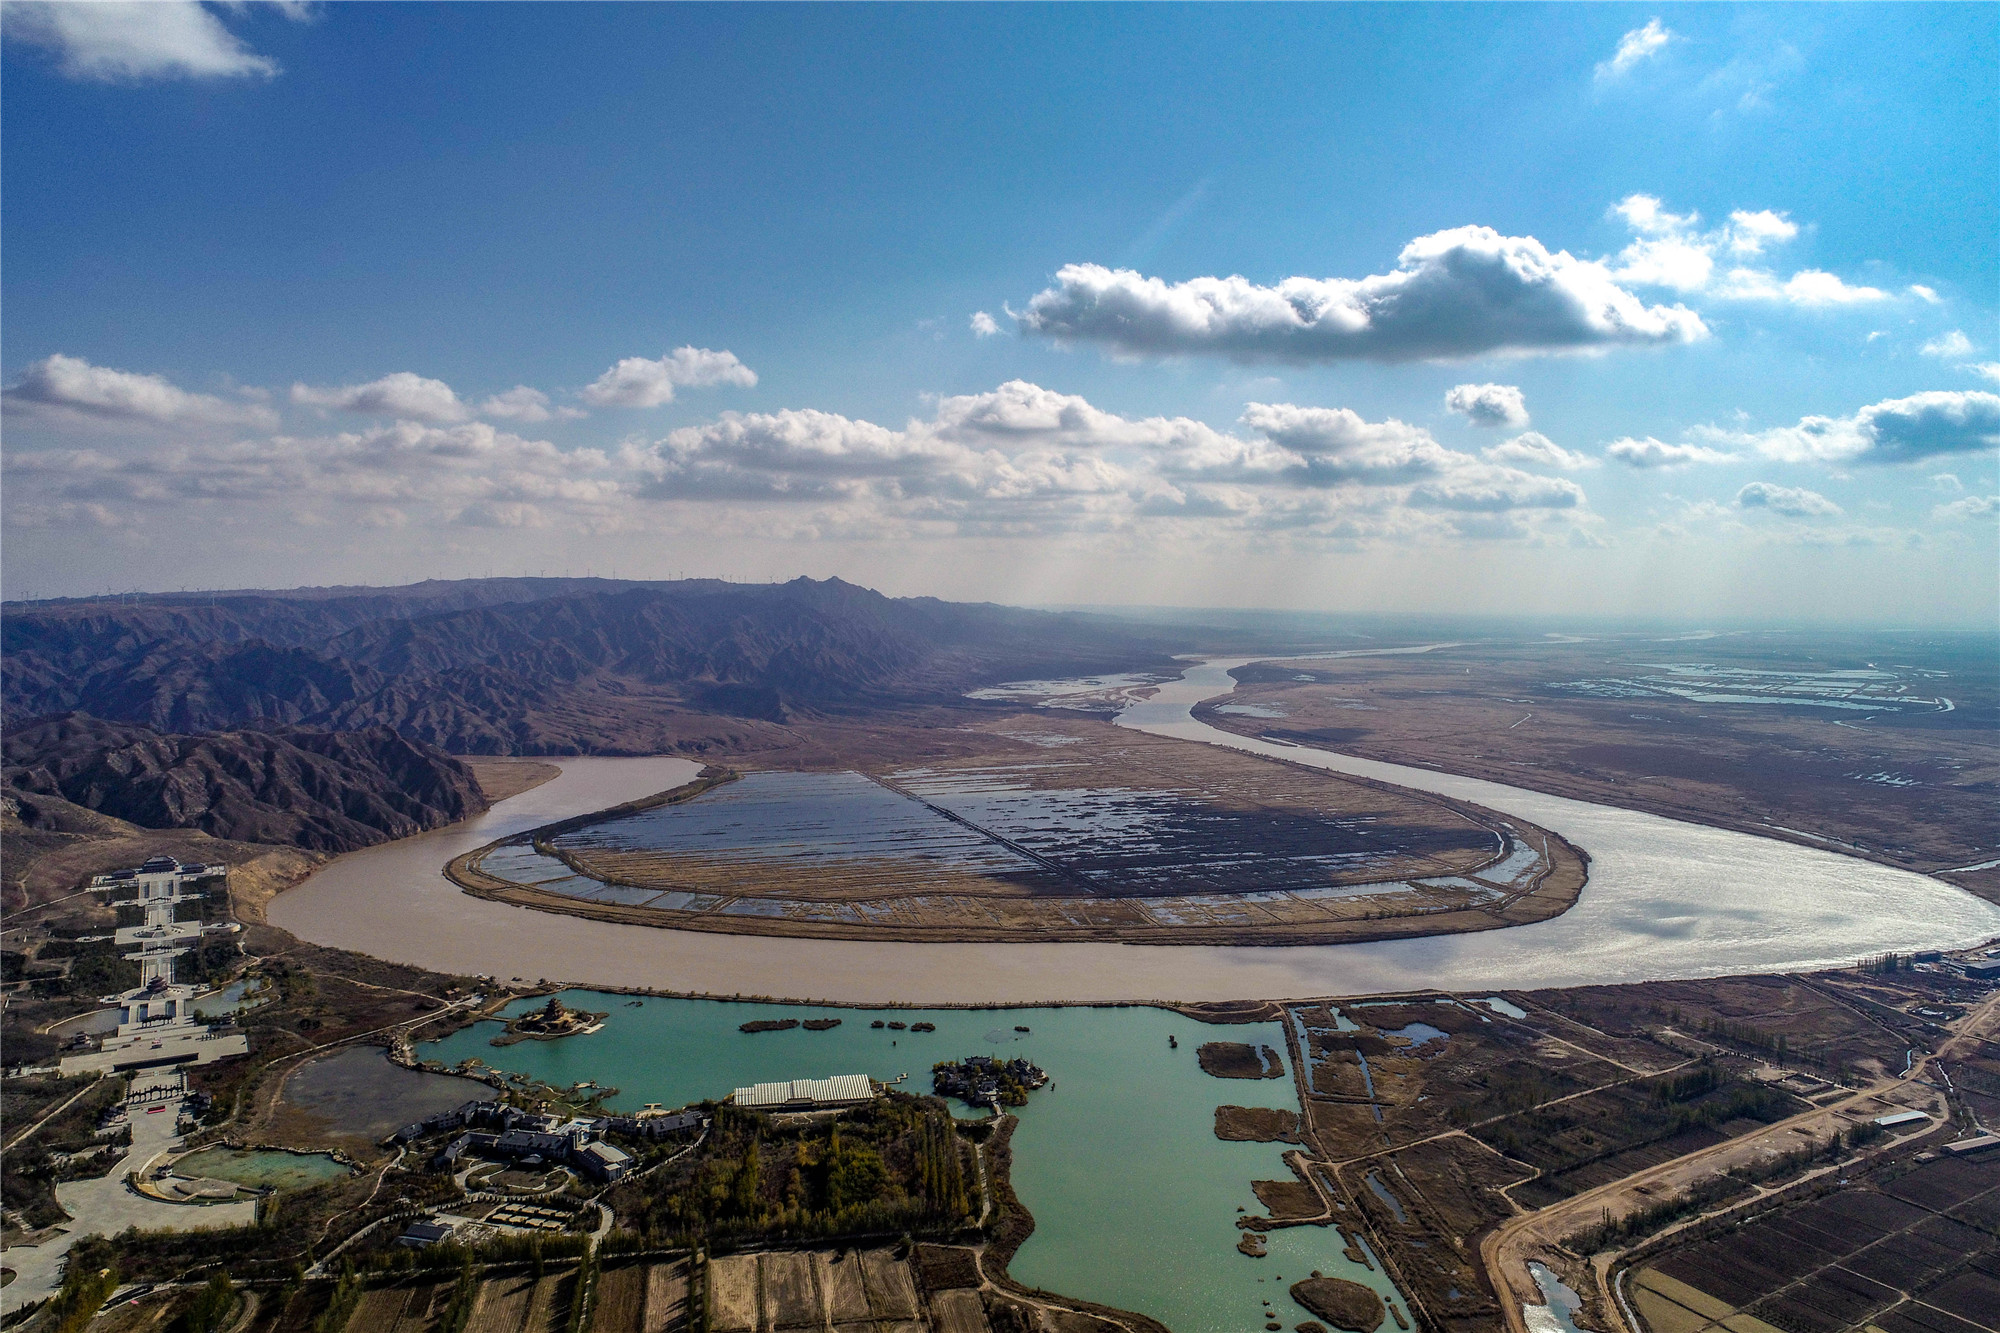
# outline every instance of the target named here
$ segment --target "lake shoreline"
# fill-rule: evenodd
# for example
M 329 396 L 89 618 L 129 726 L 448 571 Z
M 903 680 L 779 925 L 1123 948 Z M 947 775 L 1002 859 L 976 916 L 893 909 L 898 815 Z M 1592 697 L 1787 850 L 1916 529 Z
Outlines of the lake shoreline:
M 472 1022 L 495 1021 L 494 1009 L 526 999 L 540 999 L 567 991 L 585 991 L 645 999 L 774 1005 L 885 1014 L 906 1011 L 1001 1012 L 1035 1009 L 1160 1009 L 1215 1026 L 1276 1021 L 1285 1005 L 1347 1002 L 1357 999 L 1412 1002 L 1440 997 L 1461 998 L 1492 993 L 1478 988 L 1458 992 L 1429 987 L 1403 991 L 1290 997 L 1266 1000 L 1193 1001 L 1152 998 L 1109 1000 L 934 1001 L 887 1001 L 798 998 L 744 993 L 685 991 L 589 981 L 553 979 L 510 993 L 470 1018 Z

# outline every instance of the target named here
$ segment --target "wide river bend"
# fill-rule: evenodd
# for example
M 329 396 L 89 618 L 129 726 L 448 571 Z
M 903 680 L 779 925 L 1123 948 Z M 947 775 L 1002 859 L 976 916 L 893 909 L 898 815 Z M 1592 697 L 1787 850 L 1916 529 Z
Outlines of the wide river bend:
M 1203 662 L 1120 716 L 1119 724 L 1466 799 L 1556 830 L 1591 855 L 1590 879 L 1576 907 L 1554 920 L 1496 931 L 1377 943 L 1278 948 L 1091 944 L 934 944 L 808 940 L 684 932 L 587 920 L 472 898 L 442 876 L 447 860 L 495 838 L 676 786 L 699 771 L 697 762 L 672 758 L 561 760 L 561 776 L 461 825 L 342 856 L 269 906 L 270 922 L 310 941 L 440 970 L 593 985 L 865 1004 L 972 1004 L 1206 1000 L 1348 995 L 1431 987 L 1486 991 L 1813 969 L 1888 951 L 1965 947 L 2000 934 L 2000 909 L 1938 880 L 1822 850 L 1447 774 L 1244 738 L 1192 720 L 1192 705 L 1232 690 L 1235 660 Z

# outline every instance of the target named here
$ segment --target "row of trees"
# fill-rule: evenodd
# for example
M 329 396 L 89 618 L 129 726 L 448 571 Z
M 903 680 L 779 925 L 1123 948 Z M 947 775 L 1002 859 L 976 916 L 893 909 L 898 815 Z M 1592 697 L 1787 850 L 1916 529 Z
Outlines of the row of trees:
M 920 1122 L 916 1139 L 916 1171 L 922 1190 L 934 1213 L 944 1218 L 955 1219 L 969 1216 L 972 1211 L 966 1186 L 962 1146 L 955 1130 L 940 1117 L 927 1116 Z
M 68 1266 L 62 1286 L 53 1299 L 43 1328 L 49 1333 L 83 1333 L 122 1281 L 116 1264 L 99 1267 L 73 1263 Z M 237 1306 L 237 1288 L 226 1273 L 217 1271 L 169 1327 L 169 1333 L 218 1333 L 231 1321 Z
M 1869 1122 L 1852 1127 L 1845 1133 L 1836 1130 L 1824 1144 L 1809 1144 L 1765 1159 L 1731 1168 L 1728 1172 L 1699 1182 L 1684 1194 L 1655 1202 L 1614 1220 L 1607 1208 L 1600 1223 L 1568 1239 L 1566 1245 L 1584 1255 L 1649 1234 L 1745 1192 L 1749 1186 L 1781 1179 L 1804 1171 L 1816 1164 L 1838 1160 L 1843 1154 L 1880 1137 L 1885 1131 Z
M 758 1236 L 804 1239 L 909 1230 L 933 1234 L 959 1226 L 974 1212 L 965 1159 L 969 1149 L 945 1110 L 912 1098 L 886 1098 L 866 1110 L 796 1128 L 776 1129 L 765 1116 L 718 1107 L 708 1148 L 700 1160 L 677 1164 L 624 1186 L 612 1197 L 623 1215 L 638 1218 L 638 1230 L 652 1245 L 697 1245 L 712 1239 L 743 1239 Z

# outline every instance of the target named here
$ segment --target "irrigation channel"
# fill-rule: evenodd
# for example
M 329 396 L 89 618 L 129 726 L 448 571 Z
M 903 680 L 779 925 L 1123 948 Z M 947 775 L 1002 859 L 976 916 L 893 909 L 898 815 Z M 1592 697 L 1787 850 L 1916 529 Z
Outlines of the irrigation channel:
M 1140 946 L 1090 943 L 958 944 L 834 941 L 686 932 L 589 920 L 469 897 L 442 875 L 446 860 L 505 835 L 656 792 L 692 779 L 699 765 L 675 758 L 563 760 L 561 776 L 461 825 L 343 856 L 269 905 L 270 921 L 314 942 L 452 972 L 733 996 L 764 996 L 849 1003 L 968 1004 L 1241 999 L 1357 994 L 1435 987 L 1484 991 L 1812 969 L 1889 951 L 1969 946 L 2000 933 L 2000 909 L 1939 880 L 1822 850 L 1427 770 L 1249 739 L 1192 720 L 1193 704 L 1230 691 L 1232 661 L 1209 661 L 1120 715 L 1122 725 L 1468 799 L 1558 831 L 1592 855 L 1590 879 L 1575 908 L 1547 922 L 1481 933 L 1318 947 Z

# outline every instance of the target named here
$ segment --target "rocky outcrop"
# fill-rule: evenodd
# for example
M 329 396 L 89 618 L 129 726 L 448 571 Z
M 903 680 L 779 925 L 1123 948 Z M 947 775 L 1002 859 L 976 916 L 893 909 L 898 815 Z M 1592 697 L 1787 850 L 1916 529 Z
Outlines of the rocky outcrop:
M 207 735 L 166 734 L 138 724 L 108 722 L 82 714 L 66 714 L 8 731 L 0 784 L 29 827 L 66 827 L 78 807 L 147 828 L 192 828 L 220 838 L 337 853 L 406 836 L 481 813 L 488 805 L 469 769 L 455 757 L 381 727 L 338 733 L 307 731 L 233 731 Z

